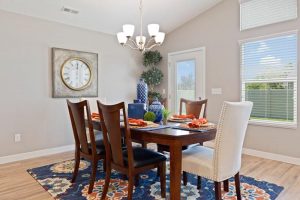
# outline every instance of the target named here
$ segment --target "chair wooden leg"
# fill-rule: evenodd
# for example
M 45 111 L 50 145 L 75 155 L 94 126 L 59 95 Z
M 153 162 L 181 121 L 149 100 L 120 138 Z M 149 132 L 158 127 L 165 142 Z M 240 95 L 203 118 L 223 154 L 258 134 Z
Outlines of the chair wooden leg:
M 183 183 L 186 187 L 187 183 L 187 172 L 183 171 Z
M 106 168 L 105 182 L 104 187 L 102 193 L 101 200 L 104 200 L 106 197 L 107 192 L 109 187 L 110 181 L 111 171 L 110 167 L 106 166 L 107 170 Z
M 201 189 L 201 176 L 197 176 L 197 189 Z
M 224 191 L 229 192 L 229 180 L 228 179 L 223 181 L 224 187 Z
M 74 183 L 76 180 L 79 168 L 80 162 L 80 152 L 77 150 L 75 150 L 75 164 L 72 178 L 71 182 Z
M 106 172 L 106 162 L 107 162 L 105 157 L 103 160 L 103 171 Z
M 222 200 L 221 189 L 221 182 L 216 182 L 215 180 L 215 199 L 218 200 Z
M 237 198 L 237 200 L 241 200 L 243 198 L 241 198 L 240 183 L 240 177 L 238 172 L 235 176 L 235 183 Z
M 128 200 L 132 200 L 133 192 L 134 180 L 135 180 L 134 176 L 128 176 L 128 180 L 129 178 L 128 183 Z
M 97 167 L 98 163 L 98 160 L 97 159 L 93 159 L 92 164 L 92 172 L 91 176 L 90 181 L 88 192 L 90 194 L 92 192 L 96 176 Z
M 161 192 L 161 196 L 162 198 L 166 198 L 166 162 L 163 162 L 159 164 L 160 178 Z

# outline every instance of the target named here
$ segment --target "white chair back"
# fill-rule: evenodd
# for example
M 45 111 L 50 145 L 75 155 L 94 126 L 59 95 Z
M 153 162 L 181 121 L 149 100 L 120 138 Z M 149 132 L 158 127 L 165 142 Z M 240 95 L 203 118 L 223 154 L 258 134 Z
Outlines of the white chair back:
M 252 102 L 224 102 L 223 105 L 219 120 L 215 142 L 214 161 L 214 179 L 218 181 L 222 181 L 231 177 L 235 175 L 240 169 L 241 165 L 241 161 L 242 149 L 246 131 L 252 108 L 253 104 Z

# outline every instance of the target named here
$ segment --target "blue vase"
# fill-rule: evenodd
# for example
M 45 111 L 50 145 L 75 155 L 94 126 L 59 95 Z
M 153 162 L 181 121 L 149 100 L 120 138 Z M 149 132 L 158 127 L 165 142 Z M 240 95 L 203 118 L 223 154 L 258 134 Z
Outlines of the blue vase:
M 148 87 L 144 80 L 145 79 L 140 79 L 140 80 L 137 85 L 137 99 L 140 99 L 141 101 L 141 103 L 147 103 L 148 97 Z
M 153 112 L 154 114 L 155 112 L 156 118 L 154 122 L 161 122 L 162 118 L 163 118 L 162 113 L 163 107 L 161 103 L 159 102 L 157 98 L 155 98 L 151 105 L 149 107 L 149 111 Z

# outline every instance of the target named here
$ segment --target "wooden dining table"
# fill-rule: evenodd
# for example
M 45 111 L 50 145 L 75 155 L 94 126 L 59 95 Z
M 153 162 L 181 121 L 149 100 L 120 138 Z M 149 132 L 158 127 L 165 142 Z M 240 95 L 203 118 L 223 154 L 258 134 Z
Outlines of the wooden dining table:
M 131 129 L 131 136 L 133 140 L 140 141 L 148 143 L 153 143 L 165 145 L 169 146 L 170 154 L 170 199 L 175 200 L 180 199 L 181 185 L 181 178 L 182 156 L 182 146 L 185 146 L 193 144 L 206 142 L 214 139 L 216 134 L 216 130 L 215 128 L 207 130 L 199 131 L 193 131 L 183 130 L 171 128 L 165 128 L 163 129 L 150 130 L 136 129 Z M 100 121 L 93 120 L 94 129 L 101 130 Z M 171 123 L 172 127 L 177 124 Z

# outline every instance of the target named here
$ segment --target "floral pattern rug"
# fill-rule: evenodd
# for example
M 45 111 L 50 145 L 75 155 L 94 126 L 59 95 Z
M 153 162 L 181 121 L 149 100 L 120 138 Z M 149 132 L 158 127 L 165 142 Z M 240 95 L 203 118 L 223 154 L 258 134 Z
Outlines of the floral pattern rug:
M 104 182 L 105 174 L 103 170 L 103 165 L 102 161 L 99 161 L 97 175 L 92 194 L 87 193 L 89 185 L 89 181 L 91 169 L 91 164 L 87 161 L 81 159 L 80 168 L 76 181 L 73 185 L 70 181 L 72 177 L 74 163 L 74 159 L 62 162 L 37 168 L 29 169 L 28 171 L 37 182 L 56 199 L 67 200 L 100 200 Z M 284 188 L 275 184 L 259 180 L 249 177 L 241 176 L 241 192 L 244 200 L 274 200 Z M 189 173 L 187 186 L 181 185 L 181 199 L 188 200 L 214 200 L 214 184 L 212 181 L 202 178 L 202 189 L 198 190 L 196 185 L 197 181 L 197 177 Z M 134 187 L 134 199 L 141 199 L 146 200 L 161 199 L 160 192 L 160 185 L 159 178 L 156 174 L 156 170 L 151 170 L 146 173 L 140 175 L 139 187 Z M 120 200 L 127 199 L 127 180 L 123 180 L 121 174 L 115 171 L 111 174 L 111 180 L 109 190 L 107 194 L 107 199 Z M 223 200 L 235 200 L 235 186 L 232 178 L 229 187 L 229 192 L 223 194 Z M 169 195 L 169 176 L 167 176 L 167 200 Z M 167 175 L 169 172 L 169 165 L 167 165 Z

